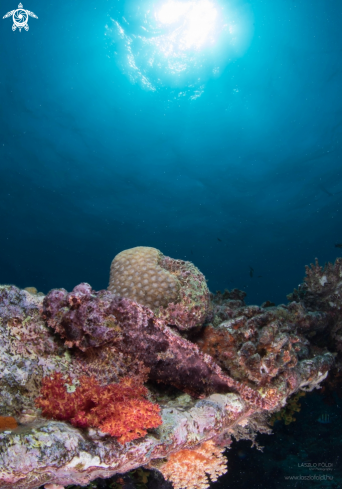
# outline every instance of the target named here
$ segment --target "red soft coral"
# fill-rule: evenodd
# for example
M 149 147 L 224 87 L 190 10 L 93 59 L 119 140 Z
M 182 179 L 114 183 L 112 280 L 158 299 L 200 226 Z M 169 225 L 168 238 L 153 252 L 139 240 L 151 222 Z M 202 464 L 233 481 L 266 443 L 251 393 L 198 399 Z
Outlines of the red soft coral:
M 96 427 L 116 438 L 122 443 L 147 435 L 146 429 L 159 426 L 162 422 L 159 412 L 160 407 L 145 399 L 148 391 L 137 379 L 125 377 L 117 384 L 111 384 L 103 387 L 99 385 L 94 377 L 81 376 L 79 380 L 79 385 L 74 392 L 68 392 L 66 386 L 72 383 L 69 377 L 63 378 L 62 374 L 55 372 L 51 378 L 44 378 L 42 383 L 41 396 L 36 399 L 36 406 L 42 409 L 42 413 L 45 417 L 60 420 L 69 421 L 75 426 L 83 428 L 90 427 Z

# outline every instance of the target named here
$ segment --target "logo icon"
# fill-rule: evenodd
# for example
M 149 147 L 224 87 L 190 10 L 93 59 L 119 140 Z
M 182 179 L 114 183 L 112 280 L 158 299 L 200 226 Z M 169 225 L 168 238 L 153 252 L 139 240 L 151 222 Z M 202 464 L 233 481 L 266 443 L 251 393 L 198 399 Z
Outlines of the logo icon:
M 30 16 L 35 18 L 38 19 L 38 17 L 32 12 L 28 10 L 23 9 L 23 5 L 19 2 L 18 9 L 9 12 L 2 18 L 4 19 L 13 16 L 13 21 L 12 30 L 14 31 L 18 28 L 20 32 L 23 27 L 27 32 L 29 30 L 28 21 L 28 17 Z

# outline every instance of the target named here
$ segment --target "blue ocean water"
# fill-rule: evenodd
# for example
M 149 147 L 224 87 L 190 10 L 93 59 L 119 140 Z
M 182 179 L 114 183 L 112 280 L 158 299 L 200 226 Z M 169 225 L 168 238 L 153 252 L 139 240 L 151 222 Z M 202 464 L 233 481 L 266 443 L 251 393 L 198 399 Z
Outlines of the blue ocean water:
M 286 295 L 303 279 L 304 267 L 318 257 L 320 262 L 333 261 L 341 252 L 334 244 L 342 242 L 341 97 L 342 9 L 337 0 L 256 0 L 252 2 L 212 0 L 197 13 L 194 1 L 185 13 L 161 1 L 113 0 L 51 2 L 25 1 L 23 8 L 35 13 L 38 18 L 28 17 L 29 30 L 12 30 L 12 17 L 0 20 L 0 89 L 1 281 L 24 287 L 32 285 L 45 292 L 57 286 L 69 289 L 84 280 L 98 290 L 107 286 L 110 261 L 120 250 L 140 245 L 156 247 L 169 256 L 193 261 L 206 276 L 211 290 L 237 287 L 247 291 L 247 303 L 286 302 Z M 1 2 L 1 17 L 18 6 L 11 0 Z

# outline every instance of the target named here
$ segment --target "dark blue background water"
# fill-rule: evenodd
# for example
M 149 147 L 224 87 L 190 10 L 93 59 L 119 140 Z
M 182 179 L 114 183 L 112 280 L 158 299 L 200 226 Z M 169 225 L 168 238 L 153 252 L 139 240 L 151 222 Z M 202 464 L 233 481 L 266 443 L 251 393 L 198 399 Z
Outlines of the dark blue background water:
M 334 245 L 342 241 L 342 178 L 341 155 L 342 129 L 342 7 L 338 0 L 256 0 L 246 5 L 254 17 L 250 43 L 242 55 L 233 57 L 216 77 L 207 75 L 201 97 L 179 96 L 166 86 L 150 91 L 131 81 L 120 65 L 120 57 L 106 35 L 106 25 L 123 15 L 124 2 L 96 0 L 57 2 L 25 0 L 24 7 L 36 13 L 39 19 L 29 18 L 29 32 L 11 32 L 12 19 L 0 19 L 0 189 L 1 194 L 0 263 L 0 283 L 14 283 L 21 287 L 32 285 L 45 292 L 55 287 L 71 288 L 81 281 L 88 281 L 96 290 L 107 287 L 110 261 L 121 250 L 140 245 L 158 247 L 164 254 L 193 261 L 206 275 L 211 290 L 236 287 L 246 289 L 248 303 L 260 303 L 267 299 L 279 302 L 302 280 L 305 266 L 317 256 L 321 262 L 332 261 L 341 253 Z M 16 0 L 2 0 L 0 16 L 17 7 Z M 235 3 L 237 11 L 246 7 L 245 2 Z

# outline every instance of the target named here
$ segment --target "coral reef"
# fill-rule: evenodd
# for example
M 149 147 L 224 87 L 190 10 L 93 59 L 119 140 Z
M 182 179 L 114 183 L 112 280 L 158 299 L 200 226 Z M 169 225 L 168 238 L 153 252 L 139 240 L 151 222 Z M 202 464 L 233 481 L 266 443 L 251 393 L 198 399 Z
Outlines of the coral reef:
M 327 311 L 330 313 L 334 312 L 338 314 L 342 315 L 342 258 L 337 258 L 334 264 L 328 263 L 324 267 L 320 266 L 317 257 L 315 263 L 305 267 L 306 271 L 306 276 L 304 279 L 304 283 L 299 285 L 298 290 L 294 288 L 294 292 L 288 296 L 288 300 L 294 300 L 303 302 L 308 310 L 314 310 Z
M 34 287 L 26 287 L 22 290 L 24 290 L 28 292 L 33 295 L 42 296 L 46 295 L 45 294 L 41 292 L 37 292 L 39 291 Z
M 258 392 L 268 404 L 268 409 L 272 409 L 285 404 L 287 397 L 299 389 L 312 389 L 327 376 L 328 371 L 333 362 L 333 356 L 324 350 L 312 349 L 308 340 L 303 331 L 309 333 L 324 326 L 324 321 L 319 313 L 315 314 L 306 312 L 302 305 L 297 303 L 264 309 L 257 306 L 240 306 L 228 298 L 225 304 L 221 304 L 219 314 L 224 310 L 224 315 L 231 318 L 216 326 L 208 325 L 195 340 L 203 352 L 211 356 L 227 375 Z
M 157 316 L 163 318 L 168 324 L 175 325 L 179 330 L 184 331 L 200 326 L 206 321 L 211 320 L 212 314 L 210 300 L 210 295 L 204 275 L 190 262 L 180 260 L 176 260 L 169 257 L 163 257 L 162 262 L 162 266 L 178 279 L 180 286 L 178 304 L 170 303 L 167 308 L 161 307 L 157 312 Z
M 230 445 L 232 436 L 254 440 L 257 432 L 267 433 L 266 419 L 285 406 L 289 397 L 319 387 L 340 354 L 340 296 L 342 259 L 323 269 L 317 264 L 308 271 L 305 284 L 292 294 L 289 305 L 245 306 L 243 292 L 236 289 L 210 296 L 203 275 L 190 263 L 165 257 L 157 250 L 149 249 L 149 286 L 159 268 L 176 284 L 177 298 L 153 308 L 122 295 L 119 289 L 95 291 L 85 282 L 69 292 L 63 289 L 52 290 L 44 297 L 10 286 L 0 286 L 0 413 L 3 423 L 0 429 L 0 488 L 36 489 L 41 485 L 85 484 L 99 477 L 106 478 L 145 466 L 164 472 L 177 486 L 198 487 L 208 484 L 205 474 L 212 474 L 212 480 L 223 471 L 221 451 Z M 114 271 L 115 281 L 123 288 L 128 266 L 137 266 L 139 280 L 144 263 L 126 262 L 136 255 L 133 249 Z M 192 470 L 193 481 L 180 480 L 181 465 L 194 459 L 201 462 L 201 470 Z M 166 295 L 174 290 L 166 286 Z
M 210 440 L 191 450 L 187 449 L 178 451 L 170 456 L 166 464 L 160 467 L 160 470 L 166 479 L 172 482 L 174 489 L 204 489 L 209 487 L 208 475 L 213 483 L 220 476 L 227 472 L 227 459 L 220 453 L 224 450 L 218 448 L 212 440 Z
M 40 420 L 12 431 L 6 430 L 0 434 L 0 488 L 37 488 L 41 485 L 51 483 L 63 485 L 74 484 L 84 485 L 99 477 L 107 478 L 117 473 L 125 473 L 135 468 L 149 464 L 153 460 L 163 459 L 181 448 L 190 448 L 218 435 L 230 425 L 238 422 L 247 414 L 246 407 L 235 394 L 220 395 L 216 394 L 204 400 L 186 402 L 186 410 L 182 399 L 176 399 L 162 408 L 160 413 L 163 423 L 144 438 L 121 445 L 113 438 L 90 428 L 86 430 L 76 428 L 65 422 L 40 419 Z
M 157 316 L 161 317 L 169 324 L 176 326 L 181 330 L 187 330 L 203 324 L 210 314 L 209 292 L 203 274 L 190 262 L 165 257 L 159 250 L 149 247 L 136 247 L 119 253 L 114 259 L 111 265 L 109 286 L 108 290 L 118 297 L 125 297 L 148 307 L 155 312 Z
M 158 250 L 150 247 L 136 247 L 121 252 L 113 259 L 110 270 L 110 279 L 108 289 L 119 297 L 125 297 L 144 305 L 154 310 L 162 306 L 166 307 L 171 302 L 177 302 L 179 294 L 180 284 L 176 277 L 167 270 L 162 267 L 163 254 Z
M 219 290 L 215 295 L 211 293 L 211 302 L 213 305 L 213 311 L 212 324 L 216 326 L 232 317 L 232 310 L 240 307 L 245 306 L 244 298 L 246 297 L 246 292 L 235 289 L 231 291 L 226 289 L 222 294 Z
M 303 283 L 298 286 L 292 293 L 287 296 L 288 300 L 302 303 L 305 308 L 313 314 L 320 312 L 322 319 L 322 327 L 316 330 L 314 335 L 309 339 L 312 343 L 319 346 L 323 345 L 327 347 L 332 351 L 338 352 L 337 362 L 342 368 L 342 258 L 337 258 L 334 264 L 329 263 L 321 267 L 316 257 L 315 264 L 306 267 L 306 275 Z
M 45 298 L 43 313 L 48 325 L 59 333 L 61 337 L 66 339 L 65 345 L 70 348 L 75 346 L 84 351 L 102 346 L 107 347 L 109 341 L 121 355 L 129 355 L 140 361 L 150 369 L 149 379 L 172 385 L 195 396 L 206 395 L 215 392 L 226 392 L 241 388 L 228 376 L 224 376 L 221 370 L 210 356 L 203 354 L 196 345 L 182 337 L 166 325 L 162 319 L 155 317 L 150 309 L 125 298 L 118 298 L 108 291 L 94 292 L 88 284 L 80 284 L 70 294 L 61 289 L 51 291 Z M 250 392 L 256 402 L 260 401 L 258 393 Z
M 70 421 L 73 426 L 84 428 L 90 427 L 99 428 L 103 433 L 107 433 L 116 438 L 121 444 L 145 436 L 148 428 L 154 428 L 160 425 L 162 421 L 159 415 L 160 407 L 143 398 L 149 393 L 141 383 L 139 378 L 125 377 L 118 383 L 101 387 L 95 378 L 83 376 L 79 379 L 77 388 L 70 377 L 64 378 L 61 374 L 56 372 L 51 378 L 43 378 L 42 383 L 41 396 L 36 399 L 36 406 L 42 409 L 43 416 L 52 419 Z
M 41 315 L 41 311 L 43 298 L 31 295 L 30 293 L 9 285 L 0 287 L 0 386 L 1 390 L 0 415 L 7 416 L 18 416 L 24 420 L 24 418 L 30 419 L 34 414 L 35 410 L 34 399 L 38 396 L 42 378 L 57 370 L 67 373 L 69 368 L 70 358 L 61 341 L 50 331 Z
M 32 294 L 32 295 L 36 295 L 38 292 L 38 290 L 34 287 L 25 287 L 24 290 Z
M 277 412 L 272 415 L 269 422 L 272 427 L 276 421 L 284 421 L 285 425 L 291 424 L 291 423 L 296 421 L 295 413 L 299 413 L 301 409 L 301 405 L 299 401 L 301 397 L 305 396 L 305 392 L 300 391 L 290 397 L 286 404 L 286 406 Z

